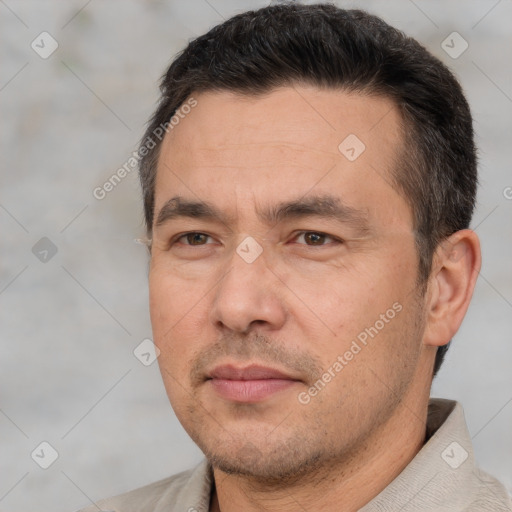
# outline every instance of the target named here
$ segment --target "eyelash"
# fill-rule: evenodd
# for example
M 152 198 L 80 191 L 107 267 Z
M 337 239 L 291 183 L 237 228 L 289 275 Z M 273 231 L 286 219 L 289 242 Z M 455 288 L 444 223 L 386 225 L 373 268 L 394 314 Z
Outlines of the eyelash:
M 343 240 L 323 232 L 317 231 L 300 231 L 293 237 L 296 238 L 302 235 L 309 234 L 313 234 L 323 236 L 332 240 L 338 243 L 343 243 Z M 181 234 L 174 238 L 174 240 L 169 244 L 172 246 L 177 243 L 183 238 L 187 237 L 189 235 L 203 235 L 207 237 L 213 238 L 205 233 L 201 232 L 187 232 Z M 182 245 L 193 247 L 200 247 L 205 246 L 211 244 L 203 244 L 195 245 L 186 243 Z M 315 245 L 301 244 L 299 245 L 305 245 L 308 247 L 324 247 L 330 244 Z

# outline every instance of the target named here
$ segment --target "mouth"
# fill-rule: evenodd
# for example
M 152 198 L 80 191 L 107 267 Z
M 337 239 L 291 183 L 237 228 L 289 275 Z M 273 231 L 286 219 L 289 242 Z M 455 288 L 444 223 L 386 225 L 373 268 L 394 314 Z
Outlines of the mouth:
M 207 381 L 216 394 L 227 400 L 242 403 L 253 403 L 260 402 L 271 397 L 277 393 L 288 389 L 301 381 L 276 369 L 257 365 L 252 365 L 244 368 L 236 367 L 232 365 L 222 365 L 213 369 L 207 377 Z

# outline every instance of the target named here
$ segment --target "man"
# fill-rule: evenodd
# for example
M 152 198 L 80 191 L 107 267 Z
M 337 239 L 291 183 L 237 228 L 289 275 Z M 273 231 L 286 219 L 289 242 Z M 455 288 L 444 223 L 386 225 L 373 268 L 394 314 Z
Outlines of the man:
M 363 11 L 345 11 L 329 5 L 279 5 L 237 15 L 193 41 L 173 63 L 162 80 L 162 98 L 141 145 L 141 178 L 150 244 L 150 311 L 161 372 L 172 407 L 185 429 L 207 458 L 192 470 L 103 502 L 86 510 L 147 511 L 426 511 L 511 511 L 512 503 L 503 485 L 476 467 L 460 403 L 429 399 L 431 383 L 468 308 L 481 263 L 478 237 L 469 227 L 475 199 L 477 177 L 471 114 L 459 84 L 445 66 L 416 42 Z

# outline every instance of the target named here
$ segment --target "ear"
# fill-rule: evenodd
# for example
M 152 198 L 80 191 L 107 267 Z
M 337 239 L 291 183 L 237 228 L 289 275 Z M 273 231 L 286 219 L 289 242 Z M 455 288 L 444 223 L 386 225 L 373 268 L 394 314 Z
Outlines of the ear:
M 439 347 L 447 344 L 458 330 L 467 311 L 481 266 L 481 256 L 479 239 L 475 232 L 469 229 L 465 229 L 454 233 L 439 245 L 434 256 L 431 274 L 429 278 L 426 307 L 426 325 L 423 340 L 424 345 Z

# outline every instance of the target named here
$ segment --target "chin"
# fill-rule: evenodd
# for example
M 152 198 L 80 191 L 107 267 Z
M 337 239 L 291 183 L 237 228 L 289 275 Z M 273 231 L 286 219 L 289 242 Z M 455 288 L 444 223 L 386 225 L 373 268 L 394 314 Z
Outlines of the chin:
M 290 446 L 287 450 L 286 445 L 281 445 L 268 453 L 268 444 L 265 453 L 249 441 L 237 450 L 231 445 L 224 451 L 219 449 L 218 445 L 212 450 L 204 451 L 206 457 L 214 468 L 228 474 L 247 478 L 262 485 L 283 485 L 283 481 L 289 484 L 302 480 L 304 476 L 315 472 L 326 465 L 329 456 L 322 451 L 306 452 L 303 443 L 295 442 L 296 446 Z

